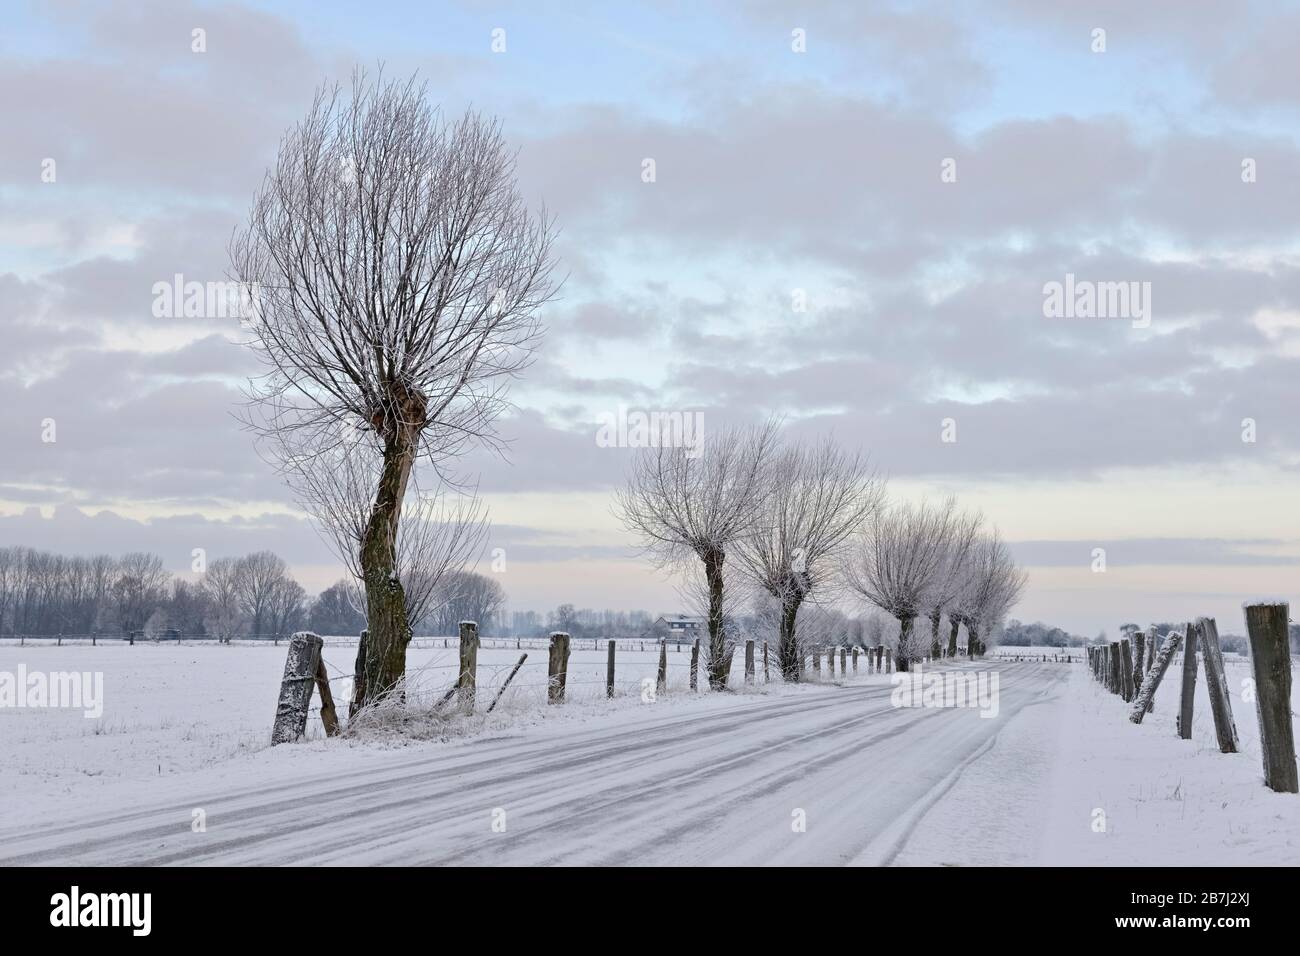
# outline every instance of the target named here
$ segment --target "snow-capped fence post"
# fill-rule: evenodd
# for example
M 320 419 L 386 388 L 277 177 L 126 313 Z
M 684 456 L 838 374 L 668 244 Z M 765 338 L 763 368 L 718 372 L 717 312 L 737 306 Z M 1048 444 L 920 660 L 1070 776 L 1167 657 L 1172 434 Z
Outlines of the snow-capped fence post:
M 883 673 L 883 663 L 884 647 L 882 643 L 875 646 L 875 668 L 877 673 Z
M 691 691 L 698 691 L 698 666 L 700 650 L 700 639 L 696 638 L 692 647 L 690 667 L 689 687 Z
M 891 648 L 885 648 L 885 673 L 893 673 L 893 653 Z
M 1150 674 L 1155 665 L 1155 659 L 1159 650 L 1158 633 L 1156 625 L 1152 624 L 1147 628 L 1146 655 L 1146 659 L 1144 669 L 1144 674 Z
M 747 638 L 745 648 L 745 673 L 744 678 L 746 686 L 755 684 L 755 641 Z
M 662 693 L 666 692 L 667 675 L 666 639 L 661 639 L 660 644 L 660 650 L 656 680 L 656 693 Z
M 479 638 L 477 632 L 477 623 L 473 621 L 460 621 L 459 626 L 459 674 L 456 686 L 461 705 L 468 711 L 474 711 L 476 692 L 476 675 L 477 653 L 479 646 Z
M 840 668 L 840 676 L 843 677 L 847 675 L 847 648 L 841 646 L 839 650 Z
M 337 736 L 340 732 L 339 723 L 330 685 L 327 669 L 322 650 L 317 659 L 317 667 L 315 673 L 315 684 L 321 700 L 320 716 L 327 737 Z
M 859 650 L 857 646 L 854 646 L 852 650 L 852 670 L 855 675 L 858 671 L 858 666 Z
M 1151 672 L 1144 682 L 1142 690 L 1130 711 L 1129 720 L 1136 724 L 1141 723 L 1150 706 L 1161 681 L 1180 643 L 1181 635 L 1175 631 L 1170 631 L 1157 655 Z
M 1135 695 L 1140 691 L 1145 671 L 1145 659 L 1146 637 L 1142 629 L 1135 629 L 1132 634 L 1134 659 L 1133 657 L 1132 677 Z
M 1289 607 L 1286 602 L 1246 605 L 1245 612 L 1255 684 L 1256 705 L 1266 786 L 1277 792 L 1300 793 L 1291 710 L 1291 687 L 1292 683 L 1288 628 Z
M 606 684 L 607 698 L 612 699 L 615 695 L 615 680 L 616 640 L 608 640 Z
M 1177 722 L 1177 727 L 1180 738 L 1191 741 L 1197 666 L 1197 650 L 1199 626 L 1195 623 L 1187 623 L 1184 643 L 1180 707 Z
M 305 734 L 310 702 L 323 642 L 320 637 L 310 632 L 302 631 L 294 634 L 290 639 L 271 738 L 272 745 L 296 741 Z
M 1221 753 L 1238 753 L 1239 742 L 1231 709 L 1229 692 L 1226 681 L 1216 623 L 1213 618 L 1201 617 L 1198 621 L 1200 641 L 1207 688 L 1217 737 Z
M 560 704 L 564 702 L 570 644 L 570 634 L 556 631 L 550 634 L 548 665 L 548 704 Z
M 1123 698 L 1125 702 L 1131 702 L 1135 695 L 1133 676 L 1133 661 L 1130 642 L 1127 638 L 1120 641 L 1121 670 L 1121 677 L 1123 692 Z

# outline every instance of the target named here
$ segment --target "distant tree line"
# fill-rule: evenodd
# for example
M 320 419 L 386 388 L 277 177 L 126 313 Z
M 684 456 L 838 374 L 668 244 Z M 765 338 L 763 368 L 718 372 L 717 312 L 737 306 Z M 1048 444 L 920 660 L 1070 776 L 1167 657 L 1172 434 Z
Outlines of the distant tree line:
M 212 638 L 225 641 L 244 636 L 283 637 L 302 626 L 307 612 L 307 594 L 289 573 L 286 563 L 269 550 L 209 561 L 195 581 L 169 574 L 160 555 L 136 551 L 117 557 L 111 555 L 67 556 L 21 546 L 0 547 L 0 635 L 58 636 L 65 635 L 143 636 L 149 638 L 176 636 Z
M 1006 646 L 1041 646 L 1062 648 L 1067 647 L 1082 647 L 1089 643 L 1088 639 L 1080 635 L 1072 634 L 1058 627 L 1050 626 L 1042 622 L 1024 623 L 1012 618 L 1006 622 L 997 643 Z

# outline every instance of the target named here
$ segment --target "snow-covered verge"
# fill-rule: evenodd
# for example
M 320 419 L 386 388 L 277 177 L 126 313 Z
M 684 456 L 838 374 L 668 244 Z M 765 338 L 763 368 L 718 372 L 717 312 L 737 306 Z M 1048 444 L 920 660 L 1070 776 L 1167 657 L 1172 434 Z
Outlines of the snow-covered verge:
M 1241 698 L 1250 663 L 1232 659 L 1225 664 L 1242 752 L 1228 755 L 1218 751 L 1203 675 L 1199 674 L 1192 741 L 1180 740 L 1175 730 L 1181 662 L 1172 665 L 1157 695 L 1156 708 L 1139 727 L 1128 720 L 1128 706 L 1094 682 L 1085 667 L 1074 665 L 1067 693 L 1057 700 L 1022 711 L 929 814 L 897 862 L 904 864 L 988 865 L 1002 864 L 1154 866 L 1247 865 L 1292 865 L 1300 856 L 1300 796 L 1274 793 L 1263 786 L 1255 707 Z M 1294 710 L 1300 688 L 1293 687 Z

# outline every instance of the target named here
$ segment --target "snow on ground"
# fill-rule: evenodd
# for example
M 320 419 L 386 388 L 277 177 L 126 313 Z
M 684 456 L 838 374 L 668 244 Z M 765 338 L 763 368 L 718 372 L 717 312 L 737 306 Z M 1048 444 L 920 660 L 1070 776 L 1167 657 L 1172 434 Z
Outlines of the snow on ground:
M 653 644 L 619 647 L 617 699 L 604 699 L 605 649 L 590 642 L 574 646 L 566 707 L 545 706 L 546 648 L 535 646 L 497 712 L 481 713 L 522 651 L 489 643 L 480 652 L 480 714 L 451 723 L 443 740 L 324 740 L 314 713 L 306 743 L 269 750 L 268 739 L 286 648 L 264 644 L 0 646 L 0 671 L 100 670 L 104 676 L 104 716 L 87 720 L 78 711 L 0 709 L 5 761 L 0 776 L 0 829 L 19 860 L 285 862 L 302 859 L 310 844 L 295 835 L 302 799 L 321 803 L 320 837 L 337 840 L 336 861 L 890 863 L 907 865 L 1050 864 L 1284 864 L 1300 857 L 1300 797 L 1274 794 L 1263 787 L 1254 708 L 1240 698 L 1249 662 L 1226 661 L 1242 754 L 1218 754 L 1202 673 L 1191 742 L 1173 731 L 1181 665 L 1175 661 L 1143 726 L 1131 725 L 1125 704 L 1096 685 L 1082 663 L 964 662 L 955 666 L 995 668 L 1002 677 L 1003 712 L 996 721 L 944 710 L 899 711 L 889 705 L 890 676 L 850 675 L 844 685 L 741 687 L 740 656 L 732 674 L 736 694 L 686 694 L 689 650 L 669 650 L 669 692 L 647 707 L 641 681 L 654 679 L 658 654 Z M 433 700 L 450 684 L 457 669 L 454 641 L 422 642 L 408 654 L 414 697 Z M 325 650 L 336 698 L 345 707 L 356 644 L 330 642 Z M 511 806 L 513 839 L 485 843 L 482 820 L 498 803 Z M 201 849 L 168 833 L 188 834 L 190 807 L 207 806 L 216 821 Z M 791 842 L 790 812 L 808 810 L 808 832 Z M 371 817 L 377 792 L 392 809 L 392 819 Z M 1094 830 L 1097 809 L 1105 814 L 1105 832 Z
M 9 803 L 55 799 L 114 781 L 152 782 L 267 749 L 287 648 L 257 641 L 223 645 L 112 641 L 98 644 L 0 644 L 0 672 L 15 673 L 21 663 L 29 672 L 79 671 L 103 673 L 103 716 L 86 719 L 81 710 L 0 708 L 0 737 L 4 742 L 4 772 L 0 774 L 0 808 Z M 652 642 L 626 642 L 617 651 L 616 700 L 605 700 L 606 643 L 576 642 L 571 651 L 564 708 L 546 707 L 547 653 L 545 646 L 516 649 L 514 642 L 485 640 L 478 659 L 479 710 L 483 712 L 523 652 L 529 656 L 492 715 L 448 727 L 449 736 L 485 733 L 542 721 L 577 720 L 642 705 L 642 680 L 655 681 L 659 649 Z M 459 665 L 454 637 L 445 647 L 442 639 L 419 639 L 408 652 L 408 678 L 413 696 L 432 702 L 453 683 Z M 337 707 L 345 715 L 356 651 L 355 640 L 327 638 L 324 652 Z M 668 703 L 680 702 L 689 685 L 689 648 L 668 647 Z M 315 696 L 307 735 L 312 739 L 324 737 L 317 710 L 319 698 Z M 743 684 L 743 658 L 738 652 L 731 686 Z
M 850 676 L 843 685 L 808 684 L 740 694 L 670 693 L 649 707 L 629 700 L 562 708 L 571 718 L 548 716 L 529 725 L 487 729 L 475 740 L 379 748 L 334 739 L 266 750 L 148 785 L 110 785 L 70 807 L 29 809 L 0 818 L 0 866 L 40 864 L 257 864 L 327 863 L 648 865 L 879 864 L 894 859 L 922 812 L 986 748 L 1001 723 L 1062 688 L 1068 665 L 1007 665 L 998 718 L 986 720 L 976 708 L 894 707 L 889 676 Z M 191 830 L 191 816 L 202 809 L 207 829 Z
M 1074 665 L 1067 694 L 1038 708 L 1023 710 L 1004 730 L 982 760 L 972 765 L 928 815 L 897 862 L 905 864 L 985 865 L 1006 863 L 1052 865 L 1292 865 L 1300 856 L 1300 796 L 1274 793 L 1264 787 L 1254 704 L 1242 701 L 1243 682 L 1252 676 L 1249 662 L 1235 657 L 1224 662 L 1242 751 L 1228 756 L 1218 749 L 1203 671 L 1199 669 L 1192 740 L 1184 741 L 1176 735 L 1175 716 L 1180 695 L 1181 657 L 1172 664 L 1158 692 L 1155 709 L 1139 727 L 1128 721 L 1128 706 L 1094 682 L 1085 666 Z M 1300 687 L 1293 685 L 1293 711 Z

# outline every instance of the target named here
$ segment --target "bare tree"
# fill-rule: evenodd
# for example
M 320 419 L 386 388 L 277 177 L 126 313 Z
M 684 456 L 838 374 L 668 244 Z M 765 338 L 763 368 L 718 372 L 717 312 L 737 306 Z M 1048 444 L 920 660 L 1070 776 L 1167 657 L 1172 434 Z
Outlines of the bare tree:
M 636 533 L 661 567 L 681 569 L 684 562 L 698 560 L 702 565 L 707 598 L 709 685 L 717 691 L 725 686 L 726 638 L 723 631 L 725 582 L 724 571 L 728 550 L 750 532 L 765 496 L 765 464 L 775 442 L 775 422 L 748 429 L 730 428 L 709 437 L 700 448 L 658 447 L 643 450 L 634 461 L 627 486 L 617 493 L 615 510 L 625 527 Z
M 851 589 L 898 620 L 899 632 L 895 660 L 898 671 L 906 671 L 917 652 L 913 631 L 915 617 L 928 605 L 931 594 L 943 572 L 950 545 L 955 505 L 951 499 L 939 506 L 900 504 L 888 510 L 878 510 L 871 516 L 845 566 L 845 577 Z
M 983 523 L 983 517 L 977 512 L 958 513 L 954 510 L 951 516 L 947 550 L 944 556 L 944 566 L 938 573 L 929 594 L 929 618 L 931 626 L 930 655 L 933 660 L 941 657 L 940 626 L 941 617 L 951 603 L 959 596 L 966 585 L 966 580 L 970 572 L 970 564 Z M 956 654 L 955 646 L 950 650 Z
M 247 555 L 236 562 L 234 583 L 236 596 L 241 610 L 249 620 L 250 632 L 254 638 L 265 636 L 268 632 L 270 607 L 276 590 L 288 576 L 288 566 L 279 556 L 270 551 L 261 551 Z
M 494 624 L 494 619 L 506 602 L 506 592 L 498 581 L 486 575 L 472 572 L 461 571 L 447 575 L 437 588 L 435 598 L 437 608 L 434 616 L 439 634 L 457 634 L 458 622 L 471 619 L 479 624 L 479 634 L 488 633 Z
M 796 619 L 806 598 L 815 591 L 823 591 L 837 575 L 845 547 L 854 532 L 884 501 L 884 484 L 859 456 L 842 451 L 830 438 L 817 445 L 795 444 L 774 455 L 767 473 L 768 488 L 755 515 L 754 530 L 739 541 L 738 560 L 755 584 L 779 602 L 778 657 L 784 679 L 798 681 L 800 653 L 796 639 Z
M 536 312 L 552 295 L 552 228 L 545 214 L 530 214 L 515 185 L 514 160 L 495 123 L 471 112 L 451 123 L 429 106 L 424 85 L 387 83 L 358 72 L 347 97 L 336 89 L 320 91 L 305 119 L 284 136 L 276 164 L 255 196 L 247 227 L 231 243 L 232 272 L 255 295 L 254 345 L 267 370 L 254 387 L 250 422 L 292 481 L 337 445 L 368 445 L 377 462 L 367 521 L 357 557 L 365 590 L 370 648 L 365 660 L 366 687 L 372 700 L 385 695 L 403 678 L 412 617 L 399 566 L 398 537 L 404 499 L 416 463 L 424 461 L 436 469 L 475 443 L 497 444 L 492 422 L 506 405 L 507 380 L 526 366 L 541 332 Z
M 286 576 L 275 584 L 270 594 L 267 606 L 267 620 L 271 634 L 277 639 L 284 639 L 296 630 L 304 619 L 306 594 L 301 585 L 290 577 Z
M 221 557 L 208 562 L 202 580 L 202 586 L 208 597 L 208 613 L 204 623 L 208 631 L 216 637 L 219 642 L 228 644 L 238 634 L 241 622 L 239 594 L 239 561 L 231 557 Z
M 995 530 L 991 534 L 980 538 L 973 549 L 966 584 L 955 603 L 954 614 L 967 627 L 969 656 L 980 656 L 984 648 L 981 636 L 991 630 L 1019 600 L 1027 581 L 1024 572 L 1018 568 L 1005 544 Z
M 117 619 L 124 633 L 142 630 L 145 623 L 160 602 L 164 600 L 168 577 L 161 558 L 153 553 L 133 552 L 123 556 L 119 563 L 119 573 L 113 589 L 113 601 L 117 614 Z

